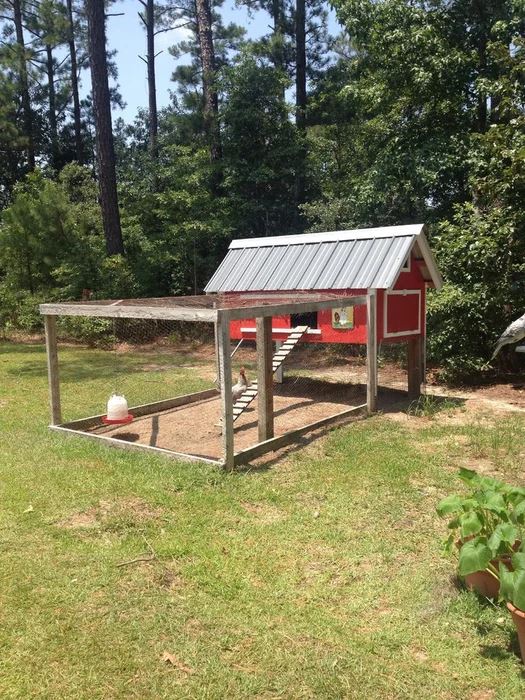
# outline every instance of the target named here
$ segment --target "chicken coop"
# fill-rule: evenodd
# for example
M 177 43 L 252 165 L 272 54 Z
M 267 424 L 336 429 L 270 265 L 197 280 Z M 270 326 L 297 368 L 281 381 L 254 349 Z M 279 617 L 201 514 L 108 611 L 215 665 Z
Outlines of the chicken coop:
M 42 304 L 40 308 L 45 324 L 52 429 L 71 435 L 80 435 L 119 447 L 147 450 L 181 459 L 198 460 L 232 468 L 293 443 L 300 443 L 305 436 L 377 410 L 377 356 L 379 343 L 406 343 L 408 347 L 408 392 L 413 398 L 420 393 L 425 371 L 425 318 L 426 288 L 439 288 L 442 282 L 421 224 L 349 231 L 295 235 L 233 241 L 225 257 L 208 284 L 203 295 L 154 299 L 100 300 Z M 103 414 L 63 421 L 56 322 L 65 317 L 86 317 L 117 320 L 130 319 L 144 323 L 181 321 L 214 326 L 216 376 L 212 387 L 144 403 L 136 402 L 128 409 L 132 426 L 108 425 Z M 366 346 L 366 379 L 362 393 L 348 384 L 333 385 L 310 381 L 308 397 L 302 390 L 306 381 L 298 370 L 294 381 L 279 389 L 282 371 L 295 353 L 311 344 L 347 343 Z M 236 385 L 231 373 L 236 351 L 243 342 L 252 347 L 251 381 L 244 381 L 244 368 Z

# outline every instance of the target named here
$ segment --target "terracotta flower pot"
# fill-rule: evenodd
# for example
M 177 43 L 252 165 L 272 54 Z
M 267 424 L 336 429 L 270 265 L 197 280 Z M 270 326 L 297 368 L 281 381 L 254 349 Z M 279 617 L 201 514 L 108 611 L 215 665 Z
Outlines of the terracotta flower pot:
M 499 594 L 500 584 L 498 579 L 489 572 L 485 570 L 475 572 L 464 577 L 465 584 L 468 590 L 477 592 L 479 594 L 487 598 L 496 599 Z M 491 562 L 498 568 L 498 563 L 496 561 Z
M 465 584 L 468 590 L 477 592 L 478 594 L 488 598 L 495 599 L 499 596 L 499 592 L 500 586 L 499 579 L 486 570 L 482 570 L 469 574 L 464 577 Z M 490 562 L 498 571 L 499 567 L 499 563 L 502 562 L 511 570 L 511 557 L 507 555 L 495 559 Z M 473 538 L 467 538 L 462 541 L 460 540 L 456 541 L 456 546 L 459 550 L 463 543 Z M 516 552 L 519 548 L 521 541 L 517 541 L 513 548 Z
M 521 654 L 522 662 L 525 663 L 525 612 L 517 608 L 511 603 L 507 601 L 507 606 L 511 614 L 517 631 L 520 649 Z

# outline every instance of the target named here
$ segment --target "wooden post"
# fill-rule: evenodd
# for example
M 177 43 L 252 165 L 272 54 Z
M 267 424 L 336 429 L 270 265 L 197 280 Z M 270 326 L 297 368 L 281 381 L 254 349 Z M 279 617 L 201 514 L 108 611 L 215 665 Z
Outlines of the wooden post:
M 367 409 L 369 413 L 375 412 L 377 405 L 377 308 L 377 295 L 376 290 L 369 290 L 367 297 Z
M 284 376 L 283 365 L 282 363 L 280 366 L 274 374 L 274 381 L 279 384 L 283 383 Z M 283 343 L 283 341 L 278 340 L 276 341 L 275 342 L 275 349 L 277 353 Z
M 62 423 L 61 410 L 59 377 L 57 343 L 56 326 L 56 316 L 44 315 L 47 361 L 49 392 L 49 397 L 51 417 L 51 425 L 58 425 Z
M 408 341 L 407 354 L 408 384 L 408 397 L 413 400 L 418 399 L 421 394 L 422 368 L 422 361 L 421 336 L 415 336 Z
M 230 348 L 230 318 L 228 312 L 218 312 L 218 338 L 220 373 L 220 383 L 222 418 L 222 429 L 224 456 L 224 467 L 227 469 L 233 469 L 234 463 L 234 443 L 233 420 L 232 383 Z
M 217 388 L 221 388 L 221 365 L 219 351 L 219 336 L 218 323 L 217 319 L 214 323 L 214 334 L 215 352 L 216 374 L 216 384 Z
M 422 384 L 421 390 L 423 394 L 427 394 L 427 371 L 426 348 L 427 350 L 426 334 L 421 337 L 421 386 Z
M 259 442 L 267 440 L 274 436 L 273 392 L 272 343 L 272 317 L 256 317 L 256 337 L 257 353 L 258 375 L 258 438 Z

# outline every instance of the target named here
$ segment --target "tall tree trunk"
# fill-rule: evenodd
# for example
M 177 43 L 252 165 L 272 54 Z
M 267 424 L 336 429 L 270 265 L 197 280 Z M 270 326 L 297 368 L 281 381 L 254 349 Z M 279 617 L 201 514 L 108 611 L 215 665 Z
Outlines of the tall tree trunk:
M 283 0 L 272 0 L 271 5 L 271 14 L 273 21 L 274 45 L 272 53 L 272 59 L 275 67 L 284 72 L 286 69 L 284 54 L 285 20 L 284 13 Z
M 35 168 L 35 154 L 33 128 L 33 120 L 30 100 L 28 74 L 27 69 L 23 28 L 22 12 L 20 0 L 12 0 L 13 16 L 15 27 L 16 39 L 19 55 L 19 76 L 25 136 L 27 140 L 27 155 L 28 165 L 31 171 Z
M 147 0 L 146 5 L 146 17 L 147 47 L 147 75 L 148 87 L 149 109 L 149 150 L 151 158 L 155 162 L 157 158 L 158 118 L 156 91 L 155 58 L 155 28 L 154 5 L 154 0 Z
M 66 0 L 66 4 L 69 24 L 69 32 L 68 41 L 70 57 L 70 75 L 73 103 L 73 115 L 75 142 L 75 149 L 77 161 L 82 164 L 84 158 L 82 133 L 81 124 L 81 115 L 79 91 L 78 78 L 78 68 L 74 28 L 74 22 L 72 0 Z
M 305 0 L 296 0 L 295 27 L 296 53 L 296 124 L 301 142 L 301 151 L 296 179 L 296 194 L 297 204 L 303 203 L 305 191 L 305 176 L 304 178 L 306 155 L 306 144 L 305 140 L 306 132 L 306 108 L 307 104 L 306 85 L 306 31 Z
M 85 5 L 88 24 L 88 43 L 93 99 L 93 107 L 96 137 L 96 149 L 101 208 L 108 255 L 125 254 L 121 230 L 116 181 L 114 142 L 113 138 L 106 47 L 104 0 L 86 0 Z
M 51 163 L 52 167 L 56 168 L 58 160 L 58 133 L 57 128 L 56 105 L 55 78 L 52 47 L 46 43 L 46 64 L 48 83 L 48 116 L 50 133 L 51 147 Z
M 222 157 L 220 130 L 218 114 L 218 95 L 215 83 L 215 58 L 212 31 L 212 21 L 210 4 L 209 0 L 196 0 L 197 22 L 198 34 L 203 74 L 204 114 L 205 126 L 209 142 L 210 158 L 213 164 L 218 164 Z M 215 182 L 218 186 L 218 174 Z

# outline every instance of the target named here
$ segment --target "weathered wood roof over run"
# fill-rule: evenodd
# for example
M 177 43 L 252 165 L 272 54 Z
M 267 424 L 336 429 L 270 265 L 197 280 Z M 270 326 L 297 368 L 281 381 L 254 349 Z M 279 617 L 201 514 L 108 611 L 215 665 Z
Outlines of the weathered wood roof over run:
M 414 249 L 416 256 L 423 260 L 422 273 L 429 284 L 439 289 L 442 285 L 442 280 L 425 236 L 423 224 L 410 225 L 342 231 L 235 240 L 231 243 L 228 253 L 206 287 L 206 293 L 225 292 L 312 290 L 372 289 L 387 289 L 393 286 L 410 252 Z
M 155 298 L 109 300 L 100 300 L 94 299 L 89 301 L 44 303 L 40 305 L 40 313 L 49 316 L 80 316 L 110 318 L 126 318 L 214 322 L 227 316 L 230 320 L 307 312 L 338 307 L 344 299 L 347 306 L 366 304 L 366 297 L 353 295 L 342 297 L 335 293 L 307 293 L 299 291 L 280 294 L 249 293 L 238 295 L 207 295 Z

